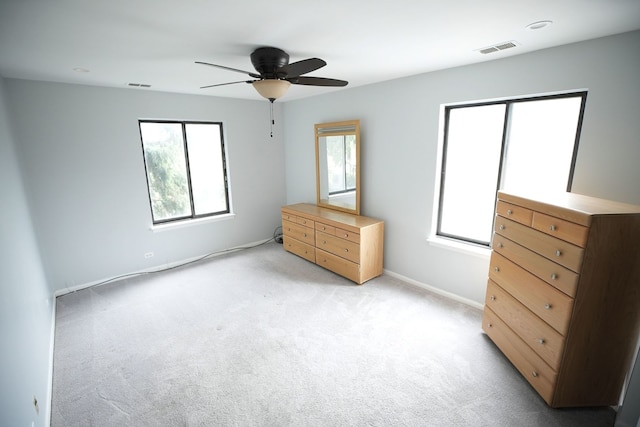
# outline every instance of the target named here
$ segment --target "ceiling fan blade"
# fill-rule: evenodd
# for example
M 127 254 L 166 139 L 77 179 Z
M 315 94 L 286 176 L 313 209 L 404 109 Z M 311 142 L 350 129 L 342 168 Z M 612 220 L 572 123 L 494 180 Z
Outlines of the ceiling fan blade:
M 251 72 L 220 65 L 209 63 L 199 61 L 195 61 L 195 63 L 205 65 L 211 66 L 231 71 L 243 73 L 255 78 L 260 78 L 262 77 L 258 74 Z
M 283 73 L 287 76 L 284 77 L 290 78 L 297 77 L 302 75 L 316 70 L 325 66 L 327 64 L 324 60 L 317 58 L 310 58 L 304 60 L 298 61 L 284 66 L 280 68 L 275 72 L 278 74 Z
M 225 83 L 209 85 L 201 87 L 199 88 L 202 89 L 214 87 L 228 85 L 240 83 L 252 83 L 253 81 L 251 80 L 249 81 L 238 81 Z
M 345 86 L 349 83 L 347 81 L 335 79 L 318 77 L 306 77 L 302 76 L 300 77 L 288 78 L 284 80 L 290 81 L 293 84 L 302 85 L 321 86 L 325 86 L 340 87 Z

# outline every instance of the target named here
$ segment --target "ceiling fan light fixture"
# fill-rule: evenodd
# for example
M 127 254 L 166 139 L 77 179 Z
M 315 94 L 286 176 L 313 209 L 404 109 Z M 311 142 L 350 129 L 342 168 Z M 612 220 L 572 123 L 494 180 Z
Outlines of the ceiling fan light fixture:
M 253 86 L 260 95 L 272 102 L 284 95 L 287 91 L 291 84 L 288 80 L 271 79 L 265 79 L 252 82 Z

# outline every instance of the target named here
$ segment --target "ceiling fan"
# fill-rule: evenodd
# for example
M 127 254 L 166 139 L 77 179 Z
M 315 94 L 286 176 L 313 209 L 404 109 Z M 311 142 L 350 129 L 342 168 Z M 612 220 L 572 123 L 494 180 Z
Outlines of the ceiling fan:
M 273 47 L 260 47 L 253 51 L 249 57 L 257 73 L 205 62 L 196 61 L 197 64 L 206 65 L 241 73 L 246 74 L 254 79 L 204 86 L 200 89 L 240 83 L 251 83 L 258 93 L 272 103 L 277 99 L 285 94 L 291 84 L 317 86 L 341 87 L 347 85 L 348 81 L 321 77 L 303 76 L 303 75 L 324 67 L 327 62 L 318 58 L 310 58 L 289 64 L 289 55 L 281 49 Z

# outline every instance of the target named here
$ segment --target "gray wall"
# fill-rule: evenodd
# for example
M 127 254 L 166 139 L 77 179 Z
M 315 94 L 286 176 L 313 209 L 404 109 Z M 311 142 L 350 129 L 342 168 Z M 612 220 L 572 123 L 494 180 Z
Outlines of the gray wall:
M 52 332 L 53 294 L 46 281 L 37 242 L 33 230 L 31 217 L 15 150 L 16 141 L 13 136 L 7 114 L 5 81 L 0 77 L 0 350 L 0 425 L 13 426 L 31 426 L 33 421 L 38 427 L 48 425 L 47 420 L 49 389 L 48 384 L 50 361 L 50 348 Z M 38 416 L 32 403 L 34 396 L 39 400 L 40 412 Z
M 274 137 L 270 138 L 268 102 L 238 100 L 153 92 L 142 90 L 105 88 L 7 79 L 7 91 L 12 120 L 39 242 L 48 278 L 55 290 L 65 290 L 115 276 L 187 259 L 218 250 L 270 238 L 280 222 L 279 208 L 285 200 L 283 140 L 278 125 Z M 222 121 L 227 149 L 234 219 L 157 232 L 150 231 L 151 217 L 138 124 L 139 118 Z M 146 252 L 154 252 L 154 258 L 144 258 Z M 276 106 L 276 118 L 280 118 L 280 107 Z
M 313 123 L 360 118 L 362 138 L 361 179 L 362 214 L 385 220 L 385 269 L 420 283 L 432 286 L 481 304 L 484 299 L 488 259 L 431 245 L 425 240 L 431 232 L 436 176 L 440 105 L 447 103 L 517 96 L 585 88 L 589 91 L 573 186 L 574 192 L 632 203 L 640 204 L 640 143 L 638 137 L 640 131 L 640 32 L 629 33 L 474 65 L 445 70 L 285 103 L 285 143 L 287 202 L 315 201 L 315 180 Z

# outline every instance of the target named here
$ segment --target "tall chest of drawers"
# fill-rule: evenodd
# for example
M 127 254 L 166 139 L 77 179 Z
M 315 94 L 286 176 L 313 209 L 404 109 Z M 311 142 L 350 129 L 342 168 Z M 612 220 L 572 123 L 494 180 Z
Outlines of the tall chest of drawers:
M 341 212 L 303 203 L 281 207 L 284 249 L 360 284 L 382 274 L 383 264 L 383 246 L 384 222 L 373 218 Z
M 523 197 L 505 192 L 499 192 L 482 328 L 485 332 L 547 403 L 553 407 L 598 406 L 617 405 L 634 353 L 640 329 L 640 207 L 569 193 L 540 197 Z

